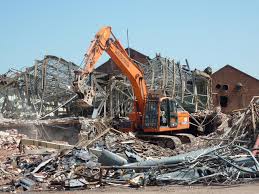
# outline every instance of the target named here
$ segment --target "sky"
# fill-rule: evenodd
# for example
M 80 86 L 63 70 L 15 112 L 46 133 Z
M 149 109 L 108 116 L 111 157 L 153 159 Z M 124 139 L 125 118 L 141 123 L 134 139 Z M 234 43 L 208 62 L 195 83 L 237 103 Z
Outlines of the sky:
M 127 28 L 129 33 L 129 43 L 131 47 L 151 57 L 155 57 L 156 53 L 169 58 L 179 60 L 184 64 L 184 58 L 188 59 L 191 69 L 198 69 L 202 70 L 209 66 L 215 71 L 227 64 L 231 65 L 259 79 L 259 0 L 194 0 L 120 0 L 47 0 L 0 0 L 0 74 L 11 68 L 20 69 L 33 65 L 35 59 L 41 59 L 46 55 L 55 55 L 78 64 L 82 62 L 84 54 L 95 34 L 102 26 L 109 25 L 118 39 L 127 47 Z M 106 55 L 100 60 L 99 65 L 109 57 Z

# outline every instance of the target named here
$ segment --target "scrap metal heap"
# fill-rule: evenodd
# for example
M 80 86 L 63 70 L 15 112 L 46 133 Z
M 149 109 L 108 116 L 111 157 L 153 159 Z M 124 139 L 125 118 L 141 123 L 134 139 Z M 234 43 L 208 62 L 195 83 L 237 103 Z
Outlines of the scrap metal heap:
M 45 149 L 26 144 L 26 138 L 15 133 L 11 132 L 0 133 L 1 139 L 11 136 L 17 141 L 7 140 L 4 143 L 5 149 L 11 148 L 15 145 L 19 147 L 21 152 L 10 155 L 1 163 L 0 169 L 2 186 L 0 187 L 2 191 L 32 190 L 63 190 L 95 188 L 100 186 L 111 185 L 127 185 L 133 187 L 137 187 L 153 185 L 178 184 L 187 184 L 226 185 L 257 180 L 259 173 L 258 153 L 259 143 L 258 127 L 259 121 L 259 105 L 258 98 L 255 98 L 244 112 L 239 112 L 224 119 L 215 132 L 207 136 L 197 138 L 191 145 L 183 146 L 176 150 L 165 149 L 160 147 L 138 139 L 131 133 L 123 133 L 112 128 L 104 122 L 97 120 L 85 119 L 85 125 L 92 126 L 100 129 L 99 134 L 89 141 L 84 135 L 76 145 L 55 144 L 46 142 L 37 145 L 48 147 Z

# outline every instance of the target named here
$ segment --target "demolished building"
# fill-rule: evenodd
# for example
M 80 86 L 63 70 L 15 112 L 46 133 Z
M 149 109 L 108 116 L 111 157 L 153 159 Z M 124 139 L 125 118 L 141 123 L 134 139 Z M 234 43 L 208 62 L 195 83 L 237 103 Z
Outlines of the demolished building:
M 192 113 L 203 110 L 208 110 L 212 109 L 212 101 L 211 80 L 210 75 L 205 72 L 197 70 L 192 70 L 185 65 L 183 65 L 178 62 L 157 55 L 155 58 L 151 59 L 145 55 L 133 50 L 133 53 L 137 53 L 133 59 L 143 70 L 145 79 L 147 83 L 148 90 L 155 93 L 158 91 L 165 96 L 172 97 L 186 110 Z M 96 114 L 101 114 L 105 117 L 108 111 L 110 115 L 126 116 L 132 109 L 131 105 L 133 104 L 134 97 L 130 83 L 125 76 L 121 74 L 119 70 L 117 69 L 111 73 L 108 67 L 110 66 L 114 66 L 114 62 L 110 58 L 108 61 L 96 69 L 94 73 L 94 85 L 96 96 L 95 100 Z M 139 62 L 138 59 L 145 62 L 146 60 L 146 63 Z
M 31 119 L 36 118 L 40 118 L 51 112 L 56 116 L 67 115 L 70 113 L 67 107 L 59 108 L 59 106 L 75 96 L 71 89 L 71 84 L 74 78 L 74 71 L 78 69 L 78 66 L 61 58 L 49 55 L 42 60 L 36 60 L 34 65 L 25 69 L 24 71 L 14 70 L 10 70 L 1 76 L 0 97 L 0 106 L 3 117 L 8 118 L 26 118 Z
M 1 112 L 4 119 L 25 119 L 29 120 L 36 119 L 50 119 L 66 117 L 67 119 L 60 121 L 56 121 L 54 126 L 52 121 L 34 123 L 30 122 L 20 121 L 20 130 L 31 128 L 33 132 L 31 137 L 41 139 L 52 141 L 56 137 L 58 141 L 63 141 L 70 136 L 74 136 L 69 141 L 74 142 L 79 140 L 75 136 L 83 128 L 88 128 L 89 131 L 99 131 L 94 127 L 84 126 L 83 121 L 77 117 L 82 116 L 95 119 L 120 118 L 127 117 L 132 110 L 134 96 L 131 85 L 127 78 L 118 71 L 111 73 L 96 71 L 92 73 L 90 81 L 95 93 L 93 106 L 91 107 L 82 105 L 73 90 L 74 72 L 80 68 L 77 65 L 55 56 L 48 55 L 42 60 L 36 60 L 34 66 L 28 68 L 24 71 L 11 70 L 1 76 L 1 82 L 0 94 L 1 104 Z M 166 96 L 172 97 L 177 100 L 180 106 L 192 113 L 211 109 L 211 81 L 210 77 L 207 73 L 196 70 L 192 71 L 186 65 L 182 65 L 178 62 L 164 58 L 159 55 L 152 59 L 136 51 L 131 49 L 131 55 L 146 64 L 142 63 L 133 59 L 143 70 L 148 89 L 155 92 L 158 91 Z M 206 114 L 200 118 L 194 119 L 197 126 L 201 128 L 211 126 L 206 124 L 211 117 Z M 1 127 L 8 128 L 17 127 L 14 121 L 5 120 L 5 124 Z M 59 131 L 63 134 L 58 137 L 52 131 Z M 108 65 L 113 63 L 111 59 L 104 64 Z M 104 66 L 100 66 L 97 70 L 102 68 Z
M 147 64 L 138 64 L 143 68 L 149 89 L 159 91 L 168 96 L 172 96 L 178 101 L 180 105 L 196 114 L 203 109 L 205 114 L 202 120 L 201 124 L 205 125 L 218 119 L 220 120 L 212 134 L 195 138 L 190 144 L 184 144 L 174 150 L 149 143 L 138 138 L 132 133 L 124 133 L 111 127 L 108 117 L 125 116 L 130 110 L 134 97 L 131 86 L 126 78 L 120 74 L 114 75 L 95 71 L 90 80 L 94 86 L 96 94 L 94 101 L 94 107 L 76 108 L 76 95 L 70 88 L 73 81 L 73 71 L 78 69 L 77 65 L 54 56 L 47 56 L 42 60 L 36 61 L 35 65 L 23 72 L 17 72 L 11 71 L 1 77 L 1 84 L 2 113 L 0 137 L 1 154 L 0 177 L 0 190 L 12 192 L 23 190 L 58 190 L 91 189 L 107 185 L 126 185 L 132 187 L 139 187 L 152 185 L 179 184 L 187 185 L 196 184 L 222 184 L 226 185 L 254 180 L 258 175 L 259 164 L 257 158 L 257 151 L 259 144 L 255 144 L 256 138 L 259 143 L 257 127 L 259 118 L 257 98 L 253 99 L 245 111 L 232 115 L 226 115 L 218 111 L 206 124 L 207 112 L 211 107 L 211 80 L 209 74 L 196 70 L 192 71 L 185 66 L 157 55 L 154 59 L 149 59 Z M 37 132 L 35 136 L 20 134 L 22 126 L 31 132 L 36 128 Z M 62 129 L 62 134 L 68 133 L 67 142 L 58 135 L 50 132 Z M 74 117 L 76 109 L 79 116 L 84 110 L 87 116 L 96 118 L 90 118 Z M 2 131 L 8 127 L 19 129 Z M 30 126 L 34 126 L 33 130 Z
M 37 60 L 34 66 L 30 67 L 23 71 L 10 71 L 1 76 L 0 103 L 2 116 L 0 121 L 0 191 L 16 192 L 23 190 L 57 190 L 90 189 L 108 185 L 126 185 L 132 187 L 137 187 L 170 184 L 183 184 L 187 185 L 196 184 L 230 184 L 255 180 L 259 175 L 258 151 L 259 145 L 259 133 L 258 129 L 259 115 L 258 97 L 254 97 L 243 111 L 237 112 L 233 115 L 226 115 L 218 109 L 212 110 L 211 69 L 207 68 L 203 71 L 191 70 L 187 60 L 185 66 L 174 59 L 165 58 L 159 55 L 152 59 L 134 50 L 125 50 L 113 33 L 109 25 L 100 29 L 93 40 L 85 56 L 83 70 L 73 63 L 58 57 L 48 55 L 42 60 Z M 99 67 L 102 71 L 94 71 L 94 66 L 105 50 L 114 61 L 122 72 L 114 70 L 114 62 L 110 59 L 105 64 L 110 65 L 111 69 L 104 66 Z M 190 125 L 195 126 L 194 130 Z
M 110 60 L 93 72 L 92 83 L 96 95 L 94 101 L 94 109 L 90 107 L 85 108 L 75 102 L 76 96 L 72 89 L 72 85 L 74 78 L 74 71 L 79 69 L 78 65 L 55 56 L 48 55 L 42 60 L 36 60 L 34 66 L 28 68 L 24 71 L 11 70 L 1 76 L 0 100 L 1 112 L 5 118 L 29 118 L 58 117 L 76 115 L 82 115 L 96 118 L 99 116 L 103 117 L 126 116 L 132 109 L 132 103 L 134 99 L 133 91 L 129 82 L 126 77 L 119 73 L 119 71 L 115 74 L 107 71 L 107 65 L 114 63 Z M 184 108 L 190 112 L 194 112 L 211 109 L 212 105 L 211 90 L 211 81 L 210 77 L 207 73 L 197 70 L 193 71 L 178 62 L 157 55 L 153 60 L 145 55 L 131 49 L 131 55 L 142 62 L 134 61 L 143 69 L 145 78 L 147 81 L 147 86 L 150 91 L 160 91 L 166 96 L 175 98 Z

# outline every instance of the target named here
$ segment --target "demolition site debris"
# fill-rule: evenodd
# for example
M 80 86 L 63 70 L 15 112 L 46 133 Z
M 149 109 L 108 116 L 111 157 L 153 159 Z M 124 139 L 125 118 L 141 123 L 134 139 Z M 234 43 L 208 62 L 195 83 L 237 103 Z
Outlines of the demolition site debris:
M 259 143 L 259 97 L 254 97 L 247 108 L 227 115 L 221 112 L 220 107 L 212 107 L 211 71 L 209 67 L 202 71 L 190 69 L 188 61 L 184 65 L 173 59 L 168 59 L 158 55 L 152 59 L 148 58 L 146 63 L 141 63 L 130 58 L 122 46 L 111 31 L 111 27 L 104 27 L 97 33 L 84 59 L 85 65 L 84 69 L 73 63 L 58 57 L 49 55 L 42 60 L 36 60 L 34 65 L 22 71 L 12 69 L 0 77 L 0 106 L 1 110 L 0 121 L 0 191 L 9 192 L 23 191 L 92 189 L 109 185 L 122 185 L 135 188 L 149 186 L 176 184 L 183 185 L 201 184 L 206 185 L 228 185 L 254 181 L 258 181 L 259 171 L 258 155 Z M 94 71 L 94 64 L 105 50 L 120 68 L 121 72 L 116 74 Z
M 221 184 L 233 184 L 237 183 L 257 180 L 259 173 L 258 155 L 252 152 L 255 147 L 255 141 L 258 137 L 257 127 L 259 116 L 259 108 L 255 99 L 245 112 L 235 114 L 230 116 L 227 120 L 223 120 L 220 126 L 212 133 L 206 136 L 197 137 L 193 143 L 184 145 L 177 149 L 173 150 L 157 146 L 136 138 L 133 133 L 124 133 L 111 128 L 102 121 L 98 120 L 83 119 L 85 125 L 90 125 L 100 128 L 99 135 L 95 136 L 89 144 L 89 134 L 86 135 L 82 129 L 80 141 L 75 145 L 69 145 L 62 147 L 50 148 L 47 142 L 41 146 L 29 145 L 24 141 L 27 137 L 19 134 L 14 130 L 1 132 L 1 148 L 5 148 L 8 152 L 13 153 L 1 159 L 2 161 L 0 170 L 1 172 L 2 191 L 27 190 L 64 190 L 94 188 L 107 185 L 113 185 L 122 184 L 131 187 L 136 187 L 154 185 L 177 184 L 204 184 L 208 185 Z M 61 145 L 60 141 L 55 145 Z M 20 152 L 16 149 L 20 147 Z

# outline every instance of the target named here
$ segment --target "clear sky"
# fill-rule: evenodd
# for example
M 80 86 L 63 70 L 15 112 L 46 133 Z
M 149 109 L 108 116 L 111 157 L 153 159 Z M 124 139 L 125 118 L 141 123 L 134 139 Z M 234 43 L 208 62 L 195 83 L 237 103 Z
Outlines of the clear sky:
M 153 58 L 158 51 L 163 56 L 183 61 L 187 58 L 192 69 L 196 68 L 201 70 L 210 65 L 214 71 L 227 64 L 231 65 L 259 79 L 259 0 L 180 0 L 88 0 L 36 0 L 0 0 L 0 73 L 5 73 L 10 67 L 19 69 L 23 67 L 33 65 L 34 59 L 41 59 L 47 54 L 58 56 L 70 61 L 80 64 L 83 58 L 84 54 L 95 34 L 101 26 L 108 25 L 112 26 L 114 33 L 126 48 L 126 31 L 129 30 L 130 46 Z M 107 56 L 102 59 L 103 62 Z

